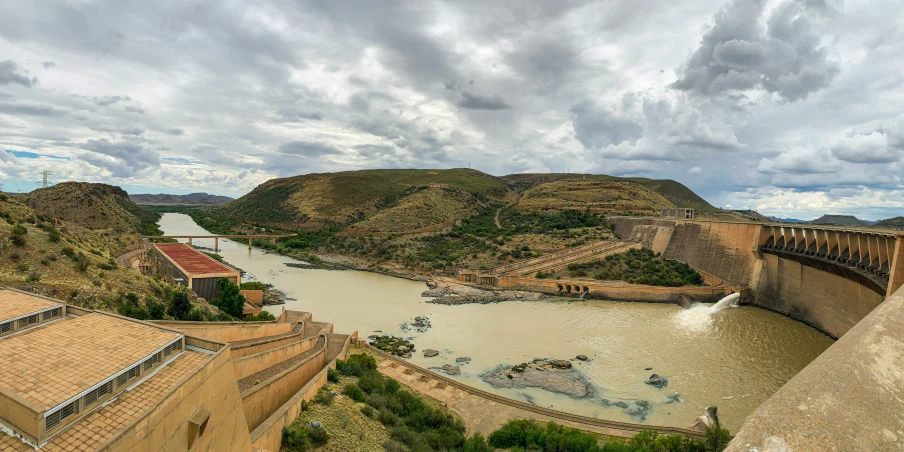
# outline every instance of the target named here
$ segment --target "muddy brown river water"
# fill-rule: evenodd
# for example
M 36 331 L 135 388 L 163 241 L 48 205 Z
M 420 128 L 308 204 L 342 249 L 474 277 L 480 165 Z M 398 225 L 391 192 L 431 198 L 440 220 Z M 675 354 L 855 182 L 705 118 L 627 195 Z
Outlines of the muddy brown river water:
M 747 306 L 732 308 L 710 315 L 703 309 L 684 310 L 676 305 L 624 302 L 559 300 L 452 306 L 428 304 L 419 294 L 427 288 L 424 283 L 359 271 L 335 271 L 294 268 L 284 265 L 294 260 L 222 239 L 220 253 L 226 261 L 248 272 L 242 281 L 256 280 L 273 285 L 295 300 L 287 302 L 284 308 L 312 312 L 315 320 L 333 322 L 337 333 L 359 332 L 362 338 L 379 331 L 412 338 L 418 351 L 410 360 L 426 368 L 454 364 L 457 357 L 471 357 L 471 362 L 461 366 L 461 375 L 453 377 L 467 384 L 511 398 L 572 413 L 612 420 L 686 427 L 709 405 L 717 405 L 722 423 L 734 432 L 749 413 L 834 342 L 813 328 L 774 313 Z M 597 388 L 599 397 L 578 400 L 539 389 L 497 389 L 482 381 L 479 375 L 501 364 L 514 365 L 537 358 L 571 359 L 580 353 L 589 356 L 590 362 L 572 362 Z M 166 213 L 159 223 L 165 234 L 209 234 L 186 215 Z M 602 399 L 612 402 L 648 401 L 651 408 L 644 421 L 617 406 L 606 406 Z M 432 326 L 425 332 L 400 333 L 400 325 L 417 316 L 428 316 Z M 667 388 L 660 390 L 643 383 L 653 373 L 670 378 Z M 425 349 L 440 350 L 438 357 L 426 358 L 420 352 Z M 194 240 L 195 245 L 213 247 L 213 240 Z M 666 403 L 674 393 L 679 393 L 681 402 Z M 277 314 L 283 307 L 275 306 L 267 309 Z

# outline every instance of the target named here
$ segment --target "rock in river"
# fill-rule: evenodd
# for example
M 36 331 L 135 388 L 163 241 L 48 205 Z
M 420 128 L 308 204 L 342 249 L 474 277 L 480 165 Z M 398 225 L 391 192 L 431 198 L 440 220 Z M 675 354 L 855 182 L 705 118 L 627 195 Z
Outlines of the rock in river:
M 580 354 L 582 355 L 576 355 L 576 359 L 582 361 L 589 361 L 589 359 L 587 355 Z
M 423 352 L 424 357 L 434 357 L 438 355 L 439 353 L 439 351 L 430 349 L 425 349 Z
M 525 388 L 532 387 L 567 395 L 573 398 L 586 398 L 595 396 L 595 388 L 579 370 L 572 368 L 569 361 L 561 360 L 535 359 L 534 361 L 513 366 L 503 365 L 489 371 L 481 376 L 484 381 L 497 388 Z M 567 367 L 562 363 L 568 363 Z
M 450 375 L 459 375 L 460 373 L 460 367 L 449 364 L 446 364 L 442 366 L 441 370 L 447 374 Z
M 668 378 L 660 376 L 657 374 L 652 374 L 648 380 L 645 383 L 660 389 L 662 389 L 668 386 Z
M 457 357 L 455 361 L 460 364 L 465 364 L 470 363 L 471 359 L 470 357 Z

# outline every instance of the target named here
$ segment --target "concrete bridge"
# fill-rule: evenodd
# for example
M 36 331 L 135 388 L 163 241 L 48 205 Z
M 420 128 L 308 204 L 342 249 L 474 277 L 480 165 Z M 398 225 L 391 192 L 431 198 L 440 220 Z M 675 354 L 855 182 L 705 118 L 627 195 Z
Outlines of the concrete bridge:
M 220 238 L 229 239 L 247 239 L 249 251 L 252 247 L 252 239 L 270 239 L 275 246 L 277 239 L 282 238 L 295 237 L 295 234 L 258 234 L 256 235 L 174 235 L 152 236 L 142 236 L 142 239 L 147 239 L 152 241 L 166 239 L 187 239 L 189 245 L 192 245 L 194 239 L 214 239 L 215 246 L 214 247 L 215 251 L 219 251 L 218 242 Z

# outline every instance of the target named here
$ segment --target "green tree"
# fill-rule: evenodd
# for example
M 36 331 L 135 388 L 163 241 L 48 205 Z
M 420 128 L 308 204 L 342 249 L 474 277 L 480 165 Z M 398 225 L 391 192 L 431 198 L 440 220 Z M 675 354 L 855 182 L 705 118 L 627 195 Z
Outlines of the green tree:
M 210 302 L 231 316 L 241 318 L 244 309 L 245 299 L 239 292 L 239 287 L 225 278 L 219 278 L 216 283 L 219 289 L 219 295 Z
M 192 306 L 189 300 L 187 293 L 182 291 L 174 291 L 168 311 L 169 315 L 178 320 L 185 320 L 188 316 Z

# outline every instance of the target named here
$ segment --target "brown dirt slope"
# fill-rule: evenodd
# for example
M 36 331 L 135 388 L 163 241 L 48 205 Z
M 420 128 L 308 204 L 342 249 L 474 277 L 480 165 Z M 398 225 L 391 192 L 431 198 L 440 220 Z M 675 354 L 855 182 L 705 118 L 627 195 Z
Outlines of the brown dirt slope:
M 589 210 L 596 213 L 617 214 L 621 213 L 634 214 L 656 215 L 664 208 L 672 207 L 675 205 L 658 193 L 642 185 L 631 182 L 615 181 L 596 181 L 588 179 L 569 179 L 539 184 L 525 190 L 516 206 L 520 210 L 562 211 L 567 209 L 580 210 Z
M 470 193 L 441 188 L 426 188 L 403 198 L 395 205 L 382 210 L 362 221 L 352 225 L 350 229 L 363 232 L 415 232 L 448 225 L 455 220 L 466 218 L 479 213 L 478 209 L 484 205 Z

